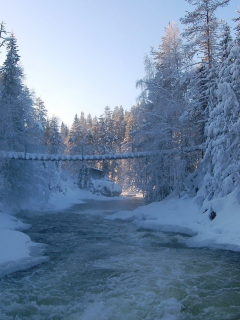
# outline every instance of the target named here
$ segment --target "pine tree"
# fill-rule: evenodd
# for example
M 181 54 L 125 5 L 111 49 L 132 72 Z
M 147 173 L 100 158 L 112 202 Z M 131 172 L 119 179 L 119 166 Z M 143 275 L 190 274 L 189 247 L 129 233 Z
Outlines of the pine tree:
M 217 8 L 227 6 L 230 0 L 185 0 L 189 3 L 196 6 L 196 9 L 191 12 L 187 12 L 186 16 L 180 19 L 182 23 L 186 25 L 183 35 L 188 41 L 187 47 L 188 47 L 190 56 L 193 56 L 197 53 L 201 58 L 202 62 L 206 63 L 208 69 L 212 68 L 214 61 L 216 57 L 216 51 L 218 47 L 217 40 L 217 36 L 220 24 L 215 14 Z

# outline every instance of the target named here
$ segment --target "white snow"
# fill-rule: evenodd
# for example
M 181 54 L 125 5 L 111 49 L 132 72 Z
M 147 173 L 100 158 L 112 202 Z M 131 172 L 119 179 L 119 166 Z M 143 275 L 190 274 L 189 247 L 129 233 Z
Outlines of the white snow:
M 37 244 L 31 241 L 30 237 L 15 229 L 22 230 L 27 229 L 29 225 L 24 224 L 20 221 L 14 217 L 1 211 L 0 214 L 0 277 L 12 272 L 19 270 L 25 269 L 42 262 L 46 261 L 47 257 L 39 256 L 39 253 L 43 250 L 44 244 Z
M 38 244 L 31 241 L 30 237 L 20 231 L 28 229 L 30 225 L 25 224 L 10 214 L 4 213 L 0 202 L 0 277 L 15 271 L 26 269 L 47 260 L 47 257 L 42 256 L 45 246 L 44 244 Z M 69 175 L 64 185 L 66 189 L 64 193 L 60 193 L 54 194 L 46 205 L 41 204 L 41 209 L 45 212 L 63 210 L 75 204 L 84 203 L 83 199 L 90 199 L 104 201 L 113 200 L 113 198 L 109 198 L 99 195 L 93 194 L 88 191 L 79 189 L 70 176 Z M 39 207 L 34 208 L 34 203 L 31 207 L 32 210 L 40 210 Z M 123 197 L 114 197 L 114 199 L 123 199 Z
M 132 212 L 128 211 L 121 211 L 107 217 L 105 219 L 133 219 L 135 223 L 142 227 L 151 229 L 189 234 L 189 237 L 186 243 L 188 246 L 221 248 L 240 251 L 240 192 L 236 191 L 227 196 L 206 202 L 201 207 L 197 204 L 196 199 L 187 197 L 177 198 L 172 195 L 160 202 L 156 202 L 149 205 L 140 207 Z M 25 269 L 48 259 L 42 256 L 44 245 L 35 243 L 25 234 L 19 231 L 29 228 L 29 226 L 23 223 L 13 216 L 3 212 L 0 206 L 0 277 L 4 275 L 18 270 Z M 83 203 L 85 199 L 110 200 L 114 198 L 107 198 L 103 196 L 93 194 L 88 191 L 80 190 L 77 186 L 74 188 L 70 188 L 72 181 L 68 180 L 66 184 L 70 183 L 65 193 L 60 193 L 51 197 L 48 206 L 42 209 L 45 211 L 61 210 L 77 203 Z M 209 216 L 211 211 L 215 211 L 217 215 L 215 219 L 211 220 Z M 116 197 L 113 199 L 123 199 L 123 197 Z
M 105 196 L 108 196 L 112 197 L 116 195 L 120 195 L 122 191 L 122 189 L 120 185 L 106 179 L 91 179 L 90 184 L 90 190 L 95 194 L 101 194 Z
M 205 203 L 203 207 L 198 206 L 194 198 L 177 198 L 172 196 L 160 202 L 156 202 L 149 205 L 140 207 L 132 212 L 127 211 L 117 212 L 105 219 L 134 219 L 135 223 L 142 227 L 152 229 L 158 229 L 164 231 L 185 233 L 191 235 L 186 243 L 188 246 L 199 247 L 207 247 L 227 249 L 236 251 L 240 251 L 240 194 L 235 192 L 223 198 L 218 198 L 209 202 Z M 215 211 L 217 215 L 215 219 L 211 220 L 209 216 L 211 210 Z

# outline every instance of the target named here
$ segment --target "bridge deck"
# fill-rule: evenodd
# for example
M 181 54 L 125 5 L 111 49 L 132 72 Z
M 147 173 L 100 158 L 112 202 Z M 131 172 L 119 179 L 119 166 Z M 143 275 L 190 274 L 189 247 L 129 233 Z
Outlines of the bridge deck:
M 26 153 L 22 152 L 12 152 L 0 151 L 0 158 L 12 159 L 19 160 L 24 160 L 47 161 L 86 161 L 101 160 L 120 159 L 137 158 L 156 155 L 158 153 L 154 152 L 140 152 L 132 153 L 132 152 L 120 154 L 115 154 L 93 155 L 68 155 L 56 154 L 58 155 L 51 154 Z
M 47 161 L 88 161 L 101 160 L 122 159 L 139 158 L 158 155 L 158 154 L 162 154 L 166 155 L 182 153 L 182 152 L 186 153 L 199 150 L 203 150 L 205 146 L 195 146 L 197 147 L 179 149 L 167 150 L 161 150 L 141 152 L 130 152 L 118 154 L 114 154 L 92 155 L 78 155 L 48 154 L 32 153 L 18 152 L 0 151 L 0 158 L 20 160 L 24 160 Z

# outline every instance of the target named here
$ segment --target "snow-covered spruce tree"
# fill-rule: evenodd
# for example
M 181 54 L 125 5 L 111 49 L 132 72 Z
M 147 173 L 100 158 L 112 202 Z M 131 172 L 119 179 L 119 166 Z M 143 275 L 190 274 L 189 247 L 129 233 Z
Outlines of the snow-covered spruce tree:
M 111 125 L 109 129 L 112 130 L 113 144 L 113 149 L 114 153 L 121 153 L 122 151 L 122 146 L 124 138 L 125 132 L 124 110 L 123 110 L 122 106 L 118 107 L 119 106 L 116 106 L 113 111 L 111 117 Z M 122 165 L 121 161 L 116 160 L 111 160 L 110 162 L 110 166 L 111 174 L 110 176 L 111 180 L 117 183 L 122 184 Z
M 74 120 L 70 130 L 69 137 L 69 142 L 70 154 L 74 155 L 75 154 L 82 154 L 82 150 L 83 146 L 82 141 L 82 129 L 80 124 L 80 120 L 76 113 Z
M 142 163 L 142 159 L 133 158 L 135 159 L 122 160 L 120 161 L 121 169 L 121 176 L 119 177 L 119 181 L 120 185 L 122 185 L 124 189 L 129 190 L 135 190 L 137 186 L 139 187 L 141 183 L 141 177 Z M 124 135 L 121 147 L 121 152 L 125 153 L 133 151 L 135 152 L 140 151 L 134 143 L 133 144 L 134 138 L 134 134 L 138 128 L 138 124 L 139 106 L 132 106 L 130 111 L 125 111 L 124 117 L 125 129 Z
M 2 87 L 0 103 L 0 140 L 1 147 L 10 151 L 25 151 L 28 145 L 34 142 L 34 137 L 36 136 L 32 95 L 29 91 L 23 84 L 23 72 L 19 64 L 20 58 L 18 54 L 18 50 L 15 37 L 12 35 L 7 44 L 7 52 L 6 59 L 1 69 L 2 83 Z M 7 204 L 13 204 L 18 205 L 32 198 L 42 198 L 44 183 L 38 173 L 37 165 L 23 160 L 6 160 L 1 169 L 1 173 L 3 177 L 3 182 L 1 192 L 1 201 Z
M 1 71 L 2 79 L 2 88 L 0 106 L 0 141 L 1 149 L 16 151 L 24 151 L 26 142 L 24 133 L 25 133 L 24 123 L 22 117 L 24 110 L 20 98 L 22 94 L 23 88 L 22 82 L 23 74 L 18 64 L 19 62 L 19 58 L 16 40 L 13 35 L 12 36 L 7 45 L 7 56 Z M 1 172 L 3 179 L 3 183 L 1 193 L 1 201 L 9 201 L 14 192 L 14 198 L 19 198 L 22 194 L 21 181 L 23 177 L 24 167 L 26 166 L 7 159 L 2 165 Z
M 62 121 L 60 131 L 61 133 L 62 141 L 64 148 L 65 150 L 66 148 L 68 143 L 69 137 L 69 129 L 67 125 L 63 122 Z
M 216 107 L 210 112 L 210 116 L 207 125 L 207 147 L 204 160 L 205 172 L 204 182 L 199 195 L 199 200 L 210 199 L 215 196 L 224 196 L 230 193 L 240 185 L 240 178 L 239 174 L 240 168 L 240 154 L 239 150 L 240 142 L 240 122 L 239 118 L 240 112 L 240 83 L 239 79 L 240 73 L 240 45 L 238 39 L 238 33 L 235 42 L 232 42 L 228 34 L 229 33 L 225 33 L 225 47 L 222 55 L 222 66 L 219 73 L 218 96 L 218 102 Z
M 114 127 L 112 117 L 112 112 L 108 105 L 104 109 L 104 113 L 102 114 L 98 120 L 98 124 L 97 125 L 94 129 L 95 133 L 95 143 L 97 146 L 98 152 L 101 154 L 111 154 L 115 153 L 115 148 L 114 144 L 115 140 L 114 131 Z M 101 169 L 103 169 L 106 174 L 108 175 L 113 173 L 115 168 L 115 161 L 107 160 L 103 160 L 101 164 L 99 164 Z
M 59 121 L 57 117 L 53 115 L 50 119 L 49 122 L 49 139 L 48 150 L 50 154 L 55 154 L 53 155 L 60 154 L 62 151 L 62 138 L 59 126 Z M 53 161 L 55 162 L 49 162 L 45 165 L 46 171 L 48 175 L 48 182 L 49 190 L 52 192 L 57 192 L 61 191 L 61 162 L 57 161 Z
M 51 119 L 50 120 L 50 131 L 49 146 L 49 150 L 51 154 L 59 154 L 61 153 L 62 143 L 62 139 L 61 134 L 59 128 L 59 121 L 57 117 L 53 115 Z
M 46 148 L 44 148 L 44 138 L 45 132 L 47 125 L 47 110 L 45 107 L 44 103 L 41 98 L 35 98 L 34 100 L 33 109 L 34 129 L 35 133 L 34 138 L 32 149 L 31 151 L 37 152 L 44 153 L 46 152 Z
M 24 116 L 25 112 L 22 102 L 21 96 L 23 92 L 23 86 L 22 82 L 23 78 L 23 74 L 22 70 L 19 65 L 20 58 L 18 52 L 15 36 L 13 34 L 12 37 L 9 41 L 7 45 L 7 56 L 5 60 L 1 71 L 2 75 L 2 86 L 3 86 L 1 98 L 0 115 L 0 143 L 3 148 L 13 151 L 24 151 L 26 143 L 25 134 L 26 133 L 25 126 Z
M 230 49 L 230 47 L 232 44 L 233 39 L 231 33 L 231 29 L 227 22 L 223 22 L 222 24 L 222 28 L 221 37 L 219 44 L 219 59 L 220 63 L 224 63 L 225 61 L 228 57 Z
M 122 152 L 121 147 L 124 140 L 125 132 L 126 128 L 126 124 L 124 118 L 124 111 L 122 106 L 118 107 L 116 106 L 113 111 L 112 115 L 113 125 L 114 143 L 116 151 L 120 153 Z

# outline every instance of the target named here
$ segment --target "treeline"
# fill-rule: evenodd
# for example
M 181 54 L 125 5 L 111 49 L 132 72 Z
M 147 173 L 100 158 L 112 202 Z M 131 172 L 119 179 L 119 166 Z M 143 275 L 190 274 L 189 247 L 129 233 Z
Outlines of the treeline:
M 89 115 L 85 116 L 81 111 L 80 116 L 76 115 L 70 128 L 64 123 L 60 124 L 57 116 L 49 117 L 43 100 L 38 97 L 25 86 L 23 69 L 20 64 L 20 57 L 18 53 L 17 41 L 14 34 L 9 34 L 6 30 L 3 22 L 0 27 L 0 47 L 6 46 L 6 58 L 0 69 L 0 150 L 23 152 L 59 154 L 103 154 L 124 152 L 132 149 L 131 145 L 134 120 L 134 106 L 131 111 L 124 111 L 122 107 L 115 107 L 112 112 L 109 107 L 105 107 L 103 114 L 99 118 Z M 98 163 L 69 163 L 49 162 L 14 160 L 0 158 L 0 202 L 18 206 L 29 201 L 46 202 L 50 196 L 52 192 L 64 191 L 62 185 L 62 168 L 67 169 L 81 178 L 86 166 L 96 166 L 100 168 L 115 181 L 124 180 L 118 161 L 102 161 Z
M 157 50 L 152 48 L 150 56 L 145 59 L 146 76 L 136 84 L 143 89 L 139 100 L 138 129 L 133 139 L 139 146 L 152 150 L 161 149 L 174 150 L 174 152 L 169 151 L 169 155 L 157 156 L 140 169 L 146 172 L 146 184 L 140 186 L 144 191 L 149 202 L 163 199 L 167 195 L 174 189 L 180 194 L 187 192 L 198 193 L 198 198 L 201 203 L 206 199 L 210 199 L 215 196 L 225 196 L 239 186 L 240 134 L 240 30 L 240 11 L 235 19 L 234 38 L 227 22 L 219 20 L 216 15 L 216 10 L 229 4 L 229 0 L 187 0 L 193 7 L 193 11 L 187 13 L 181 20 L 185 28 L 181 36 L 176 23 L 169 23 L 165 30 L 165 34 Z M 203 146 L 204 151 L 183 152 L 184 148 L 193 149 L 197 146 Z
M 43 146 L 49 137 L 49 143 L 55 148 L 59 144 L 60 138 L 58 134 L 58 122 L 56 117 L 47 120 L 47 112 L 41 99 L 35 97 L 34 93 L 29 90 L 24 84 L 24 74 L 21 66 L 16 39 L 14 35 L 7 32 L 4 23 L 0 24 L 0 47 L 6 46 L 6 57 L 4 62 L 0 69 L 0 150 L 27 152 L 31 146 Z M 35 162 L 20 160 L 13 160 L 0 158 L 0 202 L 11 206 L 18 207 L 23 203 L 34 201 L 38 203 L 46 203 L 52 191 L 61 191 L 61 169 L 58 163 L 42 162 Z

